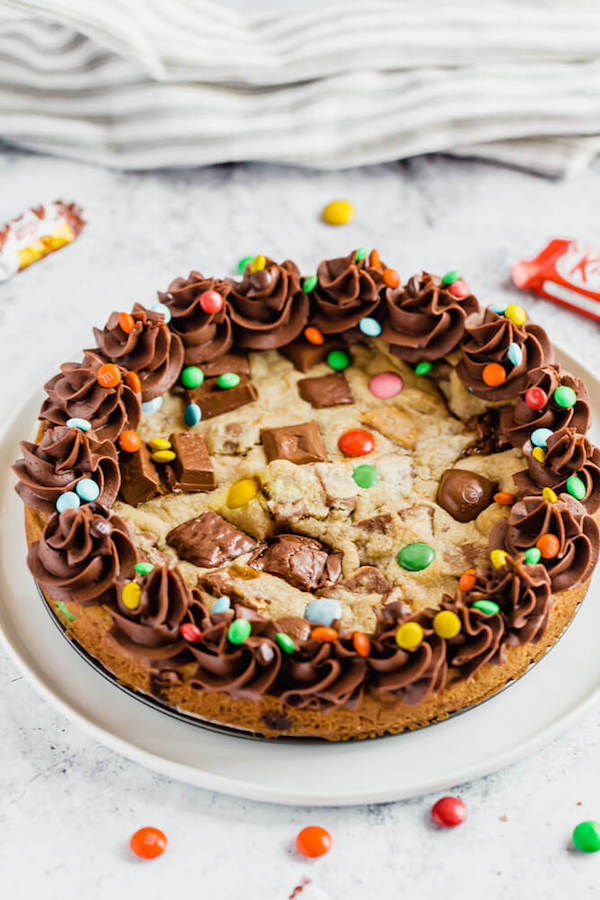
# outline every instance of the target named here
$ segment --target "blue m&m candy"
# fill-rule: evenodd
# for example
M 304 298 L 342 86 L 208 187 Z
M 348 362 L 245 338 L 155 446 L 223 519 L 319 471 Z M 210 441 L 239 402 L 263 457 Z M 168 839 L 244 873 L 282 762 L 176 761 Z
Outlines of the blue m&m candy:
M 84 478 L 77 482 L 75 490 L 77 494 L 82 501 L 91 502 L 97 500 L 100 494 L 100 489 L 98 484 L 91 478 Z
M 371 336 L 375 337 L 380 335 L 382 331 L 382 328 L 379 322 L 375 319 L 371 317 L 364 317 L 359 323 L 359 328 L 361 332 L 367 336 Z
M 212 613 L 223 613 L 228 611 L 231 607 L 231 601 L 229 597 L 225 595 L 221 595 L 215 602 L 212 607 Z
M 60 513 L 69 508 L 75 508 L 79 507 L 81 502 L 78 494 L 73 491 L 68 491 L 61 494 L 56 501 L 56 510 Z
M 547 439 L 552 436 L 553 433 L 551 429 L 545 428 L 537 428 L 532 433 L 530 439 L 533 446 L 545 449 L 547 446 Z
M 164 397 L 160 396 L 149 401 L 141 403 L 141 409 L 142 413 L 146 414 L 150 414 L 158 411 L 162 406 Z
M 150 307 L 151 311 L 162 313 L 164 317 L 165 323 L 169 323 L 171 319 L 171 312 L 169 308 L 165 304 L 157 302 Z
M 341 618 L 342 612 L 340 604 L 334 599 L 323 597 L 317 597 L 308 604 L 305 611 L 305 618 L 310 622 L 314 624 L 321 624 L 329 627 L 336 620 Z
M 184 410 L 184 422 L 189 427 L 193 427 L 201 421 L 202 413 L 200 406 L 195 403 L 189 403 Z
M 90 430 L 91 424 L 88 420 L 78 417 L 74 417 L 67 420 L 66 425 L 68 428 L 74 427 L 78 429 L 83 432 Z
M 515 366 L 521 365 L 523 358 L 523 352 L 521 347 L 516 343 L 514 342 L 509 345 L 508 352 L 508 357 L 510 362 Z

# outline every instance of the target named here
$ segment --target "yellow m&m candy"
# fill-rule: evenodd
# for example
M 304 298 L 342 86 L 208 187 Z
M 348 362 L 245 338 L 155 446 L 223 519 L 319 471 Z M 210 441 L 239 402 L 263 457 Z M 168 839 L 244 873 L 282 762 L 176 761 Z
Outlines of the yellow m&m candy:
M 141 601 L 141 586 L 135 582 L 129 582 L 122 588 L 121 598 L 124 605 L 127 609 L 134 610 L 138 608 Z
M 505 310 L 505 317 L 511 320 L 515 325 L 520 326 L 526 322 L 527 316 L 525 309 L 521 306 L 517 304 L 509 304 Z
M 437 635 L 445 639 L 450 639 L 455 637 L 460 633 L 461 627 L 461 620 L 457 614 L 450 610 L 442 610 L 435 615 L 433 622 L 434 631 Z
M 545 459 L 545 454 L 544 450 L 540 447 L 534 447 L 532 451 L 532 457 L 538 461 L 538 462 L 543 463 Z
M 250 271 L 253 272 L 260 271 L 264 269 L 266 265 L 266 257 L 262 254 L 257 254 L 252 260 L 250 267 Z
M 227 505 L 231 508 L 238 508 L 244 506 L 257 496 L 259 492 L 259 487 L 257 481 L 253 478 L 245 478 L 231 485 L 228 492 L 227 499 Z
M 559 500 L 554 490 L 548 487 L 543 487 L 542 494 L 543 498 L 552 503 L 555 503 Z
M 165 463 L 174 461 L 176 457 L 176 453 L 171 450 L 167 449 L 162 449 L 154 452 L 151 457 L 154 462 L 161 463 Z
M 325 222 L 331 225 L 342 225 L 347 224 L 354 218 L 354 207 L 348 201 L 342 200 L 334 200 L 327 204 L 323 210 L 322 217 Z
M 496 549 L 491 552 L 490 557 L 492 565 L 496 568 L 500 568 L 505 565 L 507 555 L 506 551 L 500 549 Z
M 170 441 L 164 438 L 153 438 L 147 442 L 151 449 L 155 451 L 168 450 L 172 447 Z
M 416 649 L 423 640 L 423 628 L 416 622 L 406 622 L 397 629 L 395 636 L 395 640 L 397 644 L 401 649 L 408 650 Z

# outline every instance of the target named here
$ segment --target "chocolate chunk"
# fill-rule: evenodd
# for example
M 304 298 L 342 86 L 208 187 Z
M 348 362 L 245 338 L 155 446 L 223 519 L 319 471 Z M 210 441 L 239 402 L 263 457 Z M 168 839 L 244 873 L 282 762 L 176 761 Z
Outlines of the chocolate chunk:
M 177 489 L 188 492 L 211 491 L 217 486 L 212 462 L 202 436 L 191 432 L 183 433 L 171 434 L 170 439 L 172 449 L 176 454 L 176 459 L 169 468 L 169 484 L 172 490 Z
M 214 567 L 222 564 L 252 550 L 257 543 L 252 538 L 226 521 L 223 517 L 212 511 L 206 511 L 200 515 L 181 524 L 170 531 L 166 538 L 167 543 L 176 550 L 180 558 L 200 567 Z
M 211 361 L 205 362 L 200 365 L 204 374 L 205 378 L 216 377 L 222 374 L 232 372 L 244 376 L 250 376 L 250 368 L 247 354 L 241 353 L 233 352 L 222 355 Z
M 343 372 L 336 372 L 324 376 L 302 379 L 297 383 L 300 396 L 315 408 L 326 408 L 338 405 L 349 404 L 356 402 Z
M 294 616 L 278 618 L 273 624 L 277 632 L 282 632 L 288 635 L 296 641 L 302 641 L 306 640 L 310 637 L 311 627 L 310 623 L 305 619 Z
M 310 422 L 276 428 L 269 428 L 261 429 L 261 437 L 266 457 L 268 462 L 278 459 L 285 459 L 298 464 L 322 461 L 327 459 L 325 448 L 318 425 L 314 420 Z
M 293 723 L 292 722 L 285 713 L 275 710 L 268 710 L 262 714 L 263 721 L 268 728 L 273 731 L 289 731 L 292 727 Z
M 318 541 L 304 536 L 292 534 L 278 535 L 271 543 L 259 546 L 257 553 L 247 562 L 251 567 L 282 578 L 293 586 L 305 591 L 311 591 L 336 582 L 341 574 L 341 552 L 331 551 Z
M 368 532 L 376 532 L 384 534 L 386 533 L 392 520 L 391 514 L 386 513 L 362 520 L 357 525 Z
M 377 594 L 386 595 L 392 590 L 392 586 L 382 573 L 374 566 L 362 566 L 354 572 L 351 576 L 340 583 L 339 586 L 353 592 Z
M 142 444 L 139 450 L 133 453 L 121 452 L 119 456 L 119 463 L 121 478 L 120 493 L 124 501 L 134 507 L 163 493 L 158 472 L 151 458 L 150 452 L 146 445 Z
M 436 499 L 437 503 L 444 509 L 457 521 L 464 523 L 474 520 L 481 512 L 491 504 L 497 485 L 485 477 L 474 472 L 461 469 L 448 469 L 443 473 Z
M 186 391 L 186 400 L 187 404 L 194 402 L 201 408 L 203 420 L 211 418 L 232 411 L 257 399 L 257 392 L 253 384 L 248 380 L 246 376 L 242 376 L 240 384 L 235 387 L 223 389 L 217 386 L 217 378 L 206 378 L 201 386 Z
M 306 372 L 311 368 L 321 362 L 325 361 L 329 353 L 335 349 L 344 349 L 344 344 L 335 339 L 325 339 L 323 344 L 313 344 L 306 340 L 305 336 L 301 336 L 284 347 L 279 348 L 279 352 L 291 361 L 296 369 L 302 372 Z

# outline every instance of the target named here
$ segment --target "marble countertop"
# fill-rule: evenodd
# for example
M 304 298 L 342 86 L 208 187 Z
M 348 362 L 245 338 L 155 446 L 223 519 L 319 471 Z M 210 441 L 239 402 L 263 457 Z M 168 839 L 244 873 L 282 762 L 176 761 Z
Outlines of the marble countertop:
M 161 898 L 191 893 L 218 898 L 243 897 L 284 900 L 305 877 L 312 881 L 299 898 L 419 897 L 494 898 L 597 896 L 600 859 L 569 850 L 571 828 L 581 819 L 600 818 L 600 707 L 568 733 L 522 763 L 459 788 L 469 810 L 469 823 L 452 832 L 438 832 L 427 823 L 433 796 L 400 803 L 335 810 L 276 807 L 210 793 L 154 774 L 102 747 L 45 704 L 0 650 L 0 883 L 12 900 L 43 894 L 47 898 Z M 599 326 L 542 300 L 523 298 L 506 280 L 511 262 L 536 252 L 551 235 L 581 237 L 600 247 L 597 201 L 600 189 L 600 165 L 570 182 L 550 182 L 530 175 L 477 163 L 434 157 L 341 173 L 318 173 L 255 165 L 224 166 L 207 170 L 127 174 L 6 150 L 0 153 L 3 221 L 45 198 L 75 199 L 84 207 L 89 226 L 77 242 L 0 287 L 0 415 L 5 419 L 57 364 L 91 343 L 91 323 L 102 324 L 107 314 L 136 300 L 147 302 L 175 275 L 196 267 L 208 273 L 233 273 L 238 258 L 262 251 L 275 258 L 292 257 L 309 273 L 319 259 L 344 253 L 354 246 L 375 246 L 405 277 L 423 266 L 437 272 L 459 267 L 476 293 L 486 302 L 517 297 L 565 348 L 598 372 Z M 169 835 L 168 853 L 148 865 L 133 858 L 126 846 L 131 833 L 144 824 L 156 824 Z M 295 833 L 306 824 L 322 824 L 332 832 L 335 848 L 322 860 L 305 862 L 292 850 Z M 319 222 L 319 211 L 328 200 L 341 196 L 356 204 L 353 224 L 336 230 Z

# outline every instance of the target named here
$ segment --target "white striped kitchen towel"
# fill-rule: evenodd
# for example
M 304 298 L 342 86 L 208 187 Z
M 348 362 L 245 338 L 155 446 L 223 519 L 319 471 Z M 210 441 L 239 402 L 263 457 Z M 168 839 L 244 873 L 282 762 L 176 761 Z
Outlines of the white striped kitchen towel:
M 247 0 L 238 0 L 239 10 L 205 0 L 0 0 L 0 137 L 26 147 L 122 168 L 200 165 L 240 160 L 262 160 L 325 168 L 342 168 L 440 151 L 492 159 L 553 175 L 568 174 L 586 165 L 600 150 L 600 5 L 582 0 L 499 0 L 478 2 L 431 0 L 353 0 L 325 4 L 280 2 L 249 16 Z

